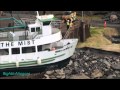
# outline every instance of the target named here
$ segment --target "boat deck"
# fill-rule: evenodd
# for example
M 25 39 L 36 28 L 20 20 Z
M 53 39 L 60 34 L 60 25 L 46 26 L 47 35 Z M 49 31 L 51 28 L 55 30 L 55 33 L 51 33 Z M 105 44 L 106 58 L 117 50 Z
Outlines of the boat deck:
M 14 30 L 16 35 L 15 40 L 18 40 L 17 38 L 19 38 L 19 40 L 30 40 L 33 39 L 38 35 L 40 35 L 40 34 L 36 32 L 34 33 L 32 33 L 27 36 L 26 37 L 25 39 L 25 35 L 26 31 L 25 30 L 17 29 L 15 30 Z M 0 41 L 11 41 L 9 37 L 8 36 L 8 32 L 11 32 L 9 31 L 5 32 L 0 32 Z M 56 28 L 52 28 L 52 34 L 58 33 L 60 30 Z M 12 41 L 13 41 L 13 40 L 12 39 Z
M 0 41 L 8 41 L 9 40 L 8 37 L 0 37 Z

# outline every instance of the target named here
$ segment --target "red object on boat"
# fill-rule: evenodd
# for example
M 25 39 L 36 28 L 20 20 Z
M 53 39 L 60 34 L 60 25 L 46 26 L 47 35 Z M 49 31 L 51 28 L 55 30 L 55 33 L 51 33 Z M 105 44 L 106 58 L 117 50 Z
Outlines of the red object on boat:
M 55 51 L 57 49 L 53 48 L 52 47 L 52 51 Z

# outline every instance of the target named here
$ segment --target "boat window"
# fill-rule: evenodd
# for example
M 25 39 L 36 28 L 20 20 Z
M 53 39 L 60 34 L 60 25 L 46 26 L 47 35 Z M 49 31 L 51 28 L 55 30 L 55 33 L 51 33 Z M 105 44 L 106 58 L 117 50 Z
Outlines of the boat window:
M 41 51 L 42 51 L 42 46 L 40 44 L 38 47 L 37 45 L 38 52 Z
M 40 31 L 40 27 L 36 27 L 36 31 L 40 32 L 38 31 Z
M 35 32 L 35 28 L 31 28 L 31 32 Z
M 20 48 L 12 48 L 11 51 L 12 49 L 12 54 L 20 54 Z
M 0 49 L 0 55 L 9 55 L 9 49 Z
M 22 47 L 22 53 L 31 53 L 36 51 L 35 48 L 35 46 L 31 46 L 33 47 Z
M 47 21 L 43 22 L 44 27 L 46 25 L 48 25 L 52 22 L 50 21 Z
M 41 31 L 40 27 L 36 27 L 36 31 L 40 34 L 42 34 L 42 29 Z

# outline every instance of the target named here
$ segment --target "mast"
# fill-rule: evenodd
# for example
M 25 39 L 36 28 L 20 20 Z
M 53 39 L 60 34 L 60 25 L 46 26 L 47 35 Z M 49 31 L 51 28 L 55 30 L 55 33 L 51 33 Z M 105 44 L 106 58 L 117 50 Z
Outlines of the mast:
M 83 21 L 83 17 L 84 15 L 82 10 L 82 12 L 82 23 Z
M 39 12 L 37 10 L 36 13 L 37 11 L 37 16 L 39 16 Z

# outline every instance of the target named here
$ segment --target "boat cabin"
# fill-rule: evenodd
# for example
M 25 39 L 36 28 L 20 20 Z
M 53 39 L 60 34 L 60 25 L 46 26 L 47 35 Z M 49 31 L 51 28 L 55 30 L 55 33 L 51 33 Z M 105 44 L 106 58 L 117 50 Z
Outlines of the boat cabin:
M 28 24 L 28 30 L 29 34 L 37 33 L 42 35 L 43 36 L 47 36 L 52 34 L 55 33 L 55 30 L 53 29 L 55 24 L 53 23 L 55 22 L 57 22 L 55 21 L 59 19 L 54 18 L 54 15 L 44 15 L 42 16 L 36 16 L 37 19 L 36 20 L 34 24 Z

